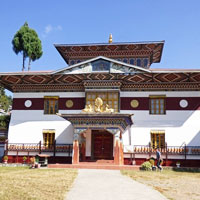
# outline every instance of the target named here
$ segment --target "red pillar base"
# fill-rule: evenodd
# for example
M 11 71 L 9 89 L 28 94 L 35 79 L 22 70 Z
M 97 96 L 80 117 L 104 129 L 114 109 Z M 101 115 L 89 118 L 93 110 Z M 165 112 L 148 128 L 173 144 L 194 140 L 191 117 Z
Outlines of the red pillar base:
M 78 140 L 75 140 L 73 143 L 73 153 L 72 160 L 72 164 L 79 164 L 79 144 Z

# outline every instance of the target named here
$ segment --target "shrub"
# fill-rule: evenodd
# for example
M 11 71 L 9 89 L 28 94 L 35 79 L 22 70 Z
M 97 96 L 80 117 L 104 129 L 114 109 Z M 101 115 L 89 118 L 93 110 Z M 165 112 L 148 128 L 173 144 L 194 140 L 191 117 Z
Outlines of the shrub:
M 7 129 L 9 125 L 10 117 L 10 115 L 3 115 L 1 116 L 0 117 L 0 127 L 2 128 L 6 128 Z
M 8 159 L 8 156 L 4 156 L 3 159 L 5 161 L 9 160 Z
M 25 161 L 26 163 L 27 158 L 25 155 L 23 158 L 24 163 Z
M 155 159 L 154 158 L 150 158 L 149 161 L 152 167 L 153 166 L 155 165 Z
M 152 166 L 150 162 L 148 161 L 144 162 L 141 166 L 141 170 L 150 171 L 152 170 Z

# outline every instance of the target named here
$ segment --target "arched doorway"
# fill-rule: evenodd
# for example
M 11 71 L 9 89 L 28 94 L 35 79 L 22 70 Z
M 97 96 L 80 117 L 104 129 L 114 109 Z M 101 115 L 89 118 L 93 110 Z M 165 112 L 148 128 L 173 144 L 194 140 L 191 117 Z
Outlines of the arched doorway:
M 92 130 L 92 146 L 91 144 L 92 159 L 96 160 L 99 159 L 113 159 L 113 134 L 112 134 L 106 130 Z

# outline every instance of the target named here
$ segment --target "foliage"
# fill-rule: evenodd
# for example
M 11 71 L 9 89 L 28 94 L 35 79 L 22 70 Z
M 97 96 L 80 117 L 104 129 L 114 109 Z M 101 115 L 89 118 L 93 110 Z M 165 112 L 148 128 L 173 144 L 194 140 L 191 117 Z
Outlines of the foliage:
M 33 164 L 35 163 L 35 157 L 31 157 L 30 159 L 30 163 Z
M 3 159 L 5 161 L 9 160 L 8 159 L 8 156 L 4 156 Z
M 13 40 L 12 41 L 13 47 L 13 51 L 17 54 L 20 52 L 23 56 L 23 64 L 22 71 L 24 71 L 25 67 L 25 60 L 28 56 L 29 58 L 28 70 L 30 70 L 30 65 L 31 61 L 34 61 L 38 59 L 42 56 L 42 47 L 40 39 L 39 39 L 37 34 L 34 29 L 29 28 L 28 24 L 26 21 L 25 23 L 14 36 Z
M 10 115 L 1 115 L 0 118 L 0 128 L 6 128 L 7 129 L 9 125 L 10 119 Z
M 149 161 L 151 164 L 151 166 L 155 166 L 155 159 L 153 157 L 149 159 Z
M 5 93 L 5 92 L 4 88 L 0 86 L 0 109 L 1 109 L 6 113 L 11 105 L 12 103 L 12 97 L 11 96 L 7 96 Z
M 0 136 L 0 142 L 4 142 L 7 138 L 6 136 Z
M 152 166 L 150 162 L 148 161 L 147 161 L 142 164 L 140 169 L 143 170 L 147 171 L 151 171 L 152 170 Z
M 27 159 L 27 157 L 25 155 L 23 158 L 24 163 Z

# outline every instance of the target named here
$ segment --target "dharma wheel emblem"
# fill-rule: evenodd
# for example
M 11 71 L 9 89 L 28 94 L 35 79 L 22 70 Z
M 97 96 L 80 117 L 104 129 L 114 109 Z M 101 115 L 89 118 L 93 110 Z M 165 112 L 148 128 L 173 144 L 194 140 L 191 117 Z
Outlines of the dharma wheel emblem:
M 137 108 L 139 105 L 139 101 L 137 100 L 132 100 L 131 103 L 130 103 L 132 108 Z
M 72 100 L 67 100 L 66 102 L 66 106 L 67 108 L 71 108 L 74 104 Z

